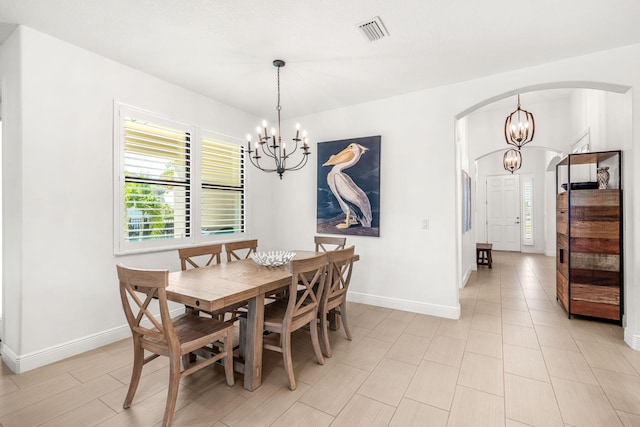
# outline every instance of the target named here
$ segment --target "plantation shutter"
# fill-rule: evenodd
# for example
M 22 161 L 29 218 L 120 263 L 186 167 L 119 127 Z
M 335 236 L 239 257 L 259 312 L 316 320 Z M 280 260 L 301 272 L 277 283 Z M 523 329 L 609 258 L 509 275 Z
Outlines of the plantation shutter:
M 202 136 L 201 141 L 201 230 L 202 236 L 220 234 L 241 233 L 245 231 L 244 216 L 245 192 L 245 184 L 243 154 L 242 147 L 238 144 L 227 142 L 217 138 Z
M 125 203 L 124 240 L 126 242 L 150 240 L 184 238 L 190 236 L 190 203 L 191 133 L 177 122 L 173 127 L 145 121 L 137 117 L 124 116 L 123 120 L 124 130 L 124 148 L 123 165 L 125 192 Z

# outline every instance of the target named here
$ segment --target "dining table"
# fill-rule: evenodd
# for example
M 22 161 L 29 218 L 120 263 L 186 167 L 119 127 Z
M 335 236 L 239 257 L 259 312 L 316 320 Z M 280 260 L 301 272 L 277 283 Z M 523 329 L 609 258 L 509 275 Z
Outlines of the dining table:
M 190 307 L 207 311 L 213 311 L 233 306 L 247 300 L 247 323 L 244 354 L 244 359 L 240 365 L 244 374 L 244 389 L 252 391 L 261 386 L 263 341 L 264 311 L 265 296 L 289 285 L 292 278 L 289 264 L 276 267 L 261 266 L 249 258 L 241 260 L 181 271 L 170 272 L 166 292 L 168 300 Z M 312 257 L 321 253 L 313 251 L 302 251 L 296 250 L 294 259 L 303 259 Z

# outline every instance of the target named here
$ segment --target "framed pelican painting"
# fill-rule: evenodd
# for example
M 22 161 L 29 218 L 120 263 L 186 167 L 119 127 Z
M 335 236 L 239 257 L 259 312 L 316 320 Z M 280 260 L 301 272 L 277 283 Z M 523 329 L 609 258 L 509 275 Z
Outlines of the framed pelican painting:
M 380 190 L 380 135 L 360 138 L 323 142 L 318 143 L 317 189 L 317 232 L 321 234 L 340 234 L 379 237 Z

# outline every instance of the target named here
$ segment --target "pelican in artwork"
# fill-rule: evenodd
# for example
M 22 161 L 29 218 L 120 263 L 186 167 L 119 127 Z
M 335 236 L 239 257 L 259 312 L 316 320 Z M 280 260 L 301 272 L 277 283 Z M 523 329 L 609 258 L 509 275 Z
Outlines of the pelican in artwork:
M 333 154 L 322 166 L 333 166 L 327 177 L 328 185 L 346 216 L 345 222 L 337 225 L 337 228 L 344 229 L 348 228 L 352 225 L 359 223 L 364 227 L 371 228 L 372 216 L 370 201 L 367 196 L 361 188 L 357 186 L 350 176 L 342 171 L 349 168 L 357 163 L 368 148 L 356 143 L 352 143 L 338 154 Z

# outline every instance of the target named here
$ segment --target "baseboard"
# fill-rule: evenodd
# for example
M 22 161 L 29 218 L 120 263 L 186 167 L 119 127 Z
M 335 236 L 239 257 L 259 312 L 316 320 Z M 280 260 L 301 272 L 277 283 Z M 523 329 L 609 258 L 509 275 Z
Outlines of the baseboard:
M 19 374 L 43 366 L 104 346 L 131 336 L 130 327 L 126 324 L 108 330 L 57 345 L 30 353 L 19 355 L 6 345 L 2 345 L 2 360 L 14 373 Z M 170 312 L 171 317 L 184 313 L 184 308 L 178 308 Z
M 462 282 L 460 286 L 460 289 L 464 288 L 468 282 L 469 279 L 471 275 L 472 271 L 477 271 L 477 266 L 478 265 L 474 264 L 470 266 L 469 266 L 462 280 Z
M 556 254 L 555 250 L 551 251 L 546 251 L 545 250 L 544 255 L 550 257 L 555 257 L 556 255 Z
M 460 319 L 460 304 L 454 307 L 423 303 L 409 300 L 372 295 L 349 291 L 347 295 L 347 300 L 359 303 L 401 310 L 451 319 Z
M 624 331 L 624 341 L 633 349 L 637 351 L 640 351 L 640 333 L 634 333 L 634 331 L 632 331 L 627 327 Z

